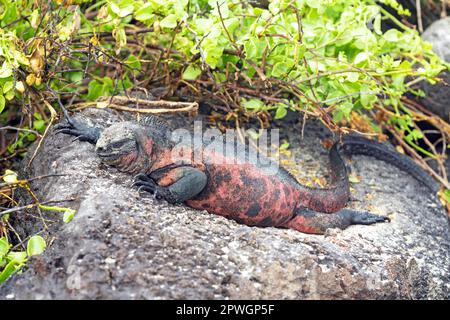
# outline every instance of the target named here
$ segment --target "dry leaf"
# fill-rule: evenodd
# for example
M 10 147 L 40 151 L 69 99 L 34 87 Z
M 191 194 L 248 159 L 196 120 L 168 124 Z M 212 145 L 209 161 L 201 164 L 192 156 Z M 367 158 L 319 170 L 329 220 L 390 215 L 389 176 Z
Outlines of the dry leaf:
M 348 177 L 350 182 L 353 183 L 359 183 L 361 182 L 361 178 L 355 174 L 350 174 Z
M 25 89 L 24 85 L 22 81 L 18 81 L 17 83 L 16 81 L 16 87 L 15 85 L 16 90 L 20 93 L 24 93 Z
M 405 154 L 405 152 L 402 146 L 398 145 L 395 147 L 397 151 L 398 152 L 402 154 Z
M 97 102 L 96 107 L 100 109 L 102 109 L 107 108 L 110 103 L 107 101 L 100 101 L 102 102 Z
M 37 74 L 39 73 L 43 70 L 44 66 L 44 60 L 40 52 L 39 47 L 36 47 L 31 55 L 29 59 L 30 63 L 30 66 L 33 72 L 33 73 Z
M 32 74 L 30 74 L 26 77 L 26 81 L 27 85 L 31 86 L 35 83 L 36 77 L 35 75 L 31 73 Z
M 98 12 L 97 17 L 97 19 L 105 19 L 108 15 L 108 7 L 109 6 L 105 5 L 103 6 L 102 6 Z
M 17 177 L 17 173 L 11 170 L 7 169 L 6 171 L 5 169 L 5 173 L 3 177 L 3 181 L 7 183 L 17 183 L 18 181 Z
M 323 139 L 322 141 L 321 139 L 321 144 L 327 149 L 331 149 L 332 145 L 333 147 L 334 142 L 330 139 Z

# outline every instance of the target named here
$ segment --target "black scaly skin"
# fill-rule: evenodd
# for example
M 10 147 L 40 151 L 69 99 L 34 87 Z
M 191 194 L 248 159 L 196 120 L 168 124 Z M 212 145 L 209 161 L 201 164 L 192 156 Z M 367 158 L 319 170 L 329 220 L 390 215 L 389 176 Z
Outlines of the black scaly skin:
M 420 167 L 410 158 L 399 153 L 383 144 L 381 144 L 354 134 L 350 134 L 345 136 L 344 137 L 343 142 L 340 146 L 340 150 L 347 155 L 361 155 L 370 156 L 382 161 L 392 164 L 403 171 L 408 173 L 418 181 L 424 185 L 433 193 L 437 193 L 439 190 L 439 186 L 435 180 Z
M 99 138 L 101 134 L 101 129 L 94 127 L 89 126 L 73 118 L 67 117 L 67 123 L 60 123 L 55 126 L 55 134 L 59 133 L 63 133 L 75 136 L 77 137 L 75 140 L 85 141 L 95 145 Z

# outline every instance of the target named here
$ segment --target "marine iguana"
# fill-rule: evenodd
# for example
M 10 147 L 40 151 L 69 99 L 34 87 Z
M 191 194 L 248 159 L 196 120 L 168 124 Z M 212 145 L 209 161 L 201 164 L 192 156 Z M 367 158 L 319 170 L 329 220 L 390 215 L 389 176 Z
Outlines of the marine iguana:
M 275 175 L 268 172 L 265 167 L 246 161 L 255 151 L 251 148 L 245 148 L 244 162 L 240 164 L 230 164 L 225 162 L 227 155 L 219 152 L 208 152 L 203 141 L 199 149 L 194 150 L 194 146 L 188 145 L 180 149 L 181 157 L 192 159 L 193 152 L 202 152 L 201 163 L 174 161 L 172 152 L 175 144 L 167 124 L 156 116 L 149 116 L 138 122 L 125 121 L 116 123 L 104 129 L 92 127 L 81 121 L 69 118 L 55 126 L 55 132 L 76 136 L 80 140 L 95 144 L 97 154 L 103 163 L 113 166 L 122 171 L 136 175 L 134 184 L 139 190 L 151 193 L 158 199 L 163 199 L 172 204 L 183 203 L 190 207 L 226 217 L 250 226 L 291 228 L 305 233 L 322 234 L 329 228 L 338 228 L 343 229 L 353 224 L 367 225 L 390 220 L 386 217 L 345 208 L 350 196 L 349 181 L 346 166 L 340 153 L 368 155 L 390 163 L 409 173 L 432 191 L 437 193 L 437 183 L 409 158 L 377 142 L 354 135 L 345 135 L 342 141 L 334 143 L 329 152 L 331 186 L 327 188 L 313 188 L 302 185 L 286 170 L 280 166 Z

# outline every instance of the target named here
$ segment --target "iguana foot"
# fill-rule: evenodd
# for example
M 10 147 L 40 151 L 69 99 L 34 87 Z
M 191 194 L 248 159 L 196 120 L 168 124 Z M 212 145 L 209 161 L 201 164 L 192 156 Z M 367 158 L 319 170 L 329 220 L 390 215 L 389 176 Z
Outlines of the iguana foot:
M 377 223 L 381 222 L 390 221 L 390 219 L 389 218 L 385 216 L 381 216 L 377 215 L 367 212 L 351 211 L 352 212 L 351 217 L 351 224 L 355 224 L 368 225 Z
M 68 117 L 66 121 L 59 123 L 54 126 L 54 133 L 57 134 L 62 133 L 71 135 L 76 136 L 75 140 L 86 141 L 95 144 L 99 138 L 101 131 L 99 128 L 91 127 L 79 121 L 72 118 Z
M 284 225 L 282 227 L 291 228 L 305 233 L 320 234 L 324 234 L 327 229 L 334 228 L 344 229 L 351 225 L 361 224 L 362 225 L 369 225 L 381 222 L 390 221 L 388 217 L 376 215 L 368 212 L 362 212 L 344 208 L 335 213 L 321 213 L 311 210 L 303 208 L 299 208 L 294 217 Z
M 153 195 L 154 198 L 158 200 L 164 199 L 171 204 L 175 204 L 179 202 L 170 191 L 168 188 L 159 186 L 152 178 L 145 174 L 142 173 L 135 176 L 135 180 L 132 185 L 138 187 L 138 192 L 144 191 L 148 192 Z

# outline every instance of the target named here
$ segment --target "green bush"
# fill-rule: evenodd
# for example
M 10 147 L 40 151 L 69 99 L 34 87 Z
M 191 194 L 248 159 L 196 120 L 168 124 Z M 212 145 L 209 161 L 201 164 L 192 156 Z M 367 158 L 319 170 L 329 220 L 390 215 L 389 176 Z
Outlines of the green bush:
M 269 100 L 257 95 L 233 102 L 235 106 L 254 112 L 276 109 L 276 118 L 282 118 L 288 109 L 312 112 L 332 125 L 332 121 L 323 115 L 331 113 L 334 121 L 349 119 L 352 111 L 371 110 L 375 106 L 392 108 L 391 121 L 401 130 L 406 131 L 410 141 L 416 141 L 422 136 L 413 128 L 411 116 L 400 99 L 410 88 L 411 84 L 423 79 L 433 82 L 435 75 L 445 67 L 432 52 L 430 45 L 422 41 L 417 32 L 404 26 L 374 1 L 366 0 L 300 1 L 271 1 L 267 9 L 256 7 L 241 1 L 170 0 L 166 1 L 151 0 L 67 1 L 59 0 L 37 7 L 34 1 L 2 1 L 0 40 L 1 67 L 0 72 L 0 111 L 15 97 L 26 101 L 32 88 L 43 92 L 49 89 L 57 91 L 61 98 L 69 96 L 63 94 L 78 91 L 81 85 L 87 88 L 80 97 L 89 100 L 111 95 L 137 85 L 149 75 L 148 64 L 159 62 L 155 67 L 157 76 L 167 72 L 172 79 L 193 82 L 201 78 L 212 81 L 219 92 L 229 89 L 226 84 L 238 82 L 239 86 L 258 89 L 272 87 L 276 95 Z M 120 65 L 121 73 L 104 74 L 94 67 L 103 64 Z M 400 28 L 381 31 L 382 20 L 391 19 Z M 394 1 L 382 1 L 403 13 L 408 13 Z M 159 61 L 155 60 L 156 52 L 146 49 L 153 47 L 163 48 Z

